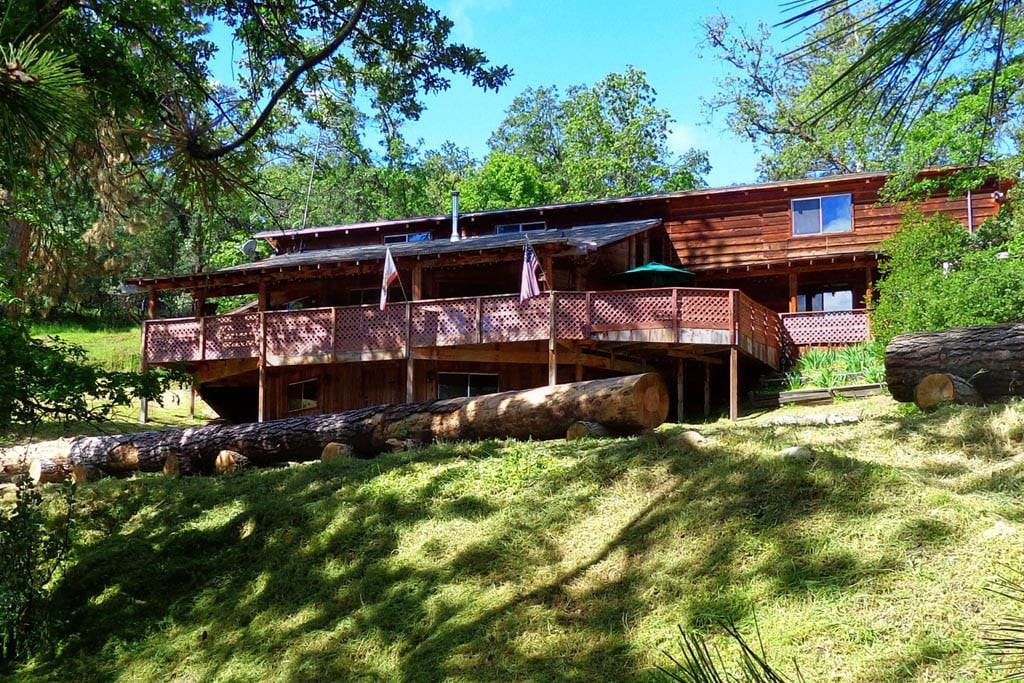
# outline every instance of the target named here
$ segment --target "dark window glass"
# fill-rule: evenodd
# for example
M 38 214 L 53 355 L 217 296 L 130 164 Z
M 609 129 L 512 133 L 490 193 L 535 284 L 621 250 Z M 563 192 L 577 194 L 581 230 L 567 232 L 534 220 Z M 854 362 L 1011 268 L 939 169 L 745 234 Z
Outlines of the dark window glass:
M 287 388 L 287 408 L 288 412 L 298 412 L 317 407 L 319 400 L 319 379 L 311 379 L 303 381 L 289 384 Z
M 498 374 L 457 373 L 438 373 L 438 399 L 483 395 L 498 392 L 499 388 Z

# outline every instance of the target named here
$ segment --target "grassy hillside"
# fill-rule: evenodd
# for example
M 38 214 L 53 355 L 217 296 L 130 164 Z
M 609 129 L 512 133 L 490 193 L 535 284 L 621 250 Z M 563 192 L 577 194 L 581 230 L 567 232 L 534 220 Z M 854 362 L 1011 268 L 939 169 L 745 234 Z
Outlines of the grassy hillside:
M 43 338 L 53 336 L 59 337 L 84 348 L 90 359 L 106 369 L 120 371 L 134 371 L 139 370 L 141 338 L 141 327 L 137 325 L 122 327 L 102 327 L 97 329 L 96 325 L 38 322 L 31 327 L 33 336 Z
M 170 479 L 158 476 L 85 485 L 79 489 L 78 552 L 57 593 L 67 641 L 62 652 L 14 671 L 16 680 L 543 681 L 662 680 L 655 667 L 668 662 L 661 650 L 675 648 L 676 625 L 718 634 L 713 622 L 728 616 L 751 634 L 755 615 L 771 660 L 787 671 L 795 657 L 807 681 L 996 681 L 981 651 L 980 631 L 1012 606 L 984 588 L 1004 565 L 1022 568 L 1024 406 L 952 409 L 924 417 L 881 398 L 836 406 L 833 411 L 866 415 L 860 424 L 829 427 L 765 427 L 764 417 L 700 427 L 710 440 L 697 451 L 676 438 L 685 428 L 672 425 L 642 437 L 578 442 L 452 444 L 370 460 L 334 461 L 213 478 Z M 798 443 L 816 450 L 811 459 L 782 458 L 777 451 Z

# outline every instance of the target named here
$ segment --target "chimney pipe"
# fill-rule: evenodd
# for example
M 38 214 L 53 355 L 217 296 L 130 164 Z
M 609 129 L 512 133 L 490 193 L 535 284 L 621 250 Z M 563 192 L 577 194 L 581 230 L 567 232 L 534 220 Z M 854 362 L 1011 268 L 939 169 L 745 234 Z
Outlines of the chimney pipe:
M 455 242 L 459 241 L 459 228 L 458 224 L 459 220 L 459 190 L 452 190 L 451 194 L 452 202 L 452 231 L 450 239 L 451 242 Z

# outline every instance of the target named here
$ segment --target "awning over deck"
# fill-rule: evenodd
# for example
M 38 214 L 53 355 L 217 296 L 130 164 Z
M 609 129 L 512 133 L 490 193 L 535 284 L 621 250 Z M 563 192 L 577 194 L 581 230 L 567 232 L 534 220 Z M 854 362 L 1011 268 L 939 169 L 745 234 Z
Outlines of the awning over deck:
M 453 242 L 446 239 L 388 244 L 377 244 L 305 251 L 276 255 L 264 260 L 234 266 L 209 273 L 189 275 L 130 279 L 128 284 L 159 289 L 185 288 L 238 280 L 240 276 L 251 279 L 262 274 L 280 273 L 330 265 L 382 261 L 389 246 L 394 259 L 413 258 L 439 258 L 461 254 L 472 254 L 522 248 L 527 240 L 538 251 L 585 254 L 644 232 L 662 224 L 660 219 L 630 221 L 582 226 L 570 228 L 507 233 L 470 237 Z

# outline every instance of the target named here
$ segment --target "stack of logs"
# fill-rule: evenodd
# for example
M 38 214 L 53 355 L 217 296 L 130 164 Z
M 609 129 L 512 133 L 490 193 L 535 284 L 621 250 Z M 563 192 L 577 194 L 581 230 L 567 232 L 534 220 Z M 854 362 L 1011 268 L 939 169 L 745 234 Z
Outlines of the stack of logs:
M 369 457 L 391 449 L 397 444 L 428 443 L 440 440 L 474 440 L 495 438 L 544 439 L 590 435 L 634 433 L 660 425 L 668 415 L 669 397 L 665 382 L 657 373 L 642 374 L 479 396 L 410 404 L 385 405 L 330 414 L 303 416 L 260 423 L 206 426 L 120 435 L 78 438 L 70 442 L 66 454 L 28 459 L 30 475 L 36 482 L 89 481 L 105 476 L 124 476 L 138 471 L 174 474 L 204 474 L 232 471 L 249 465 L 266 466 L 284 462 L 326 459 L 344 452 Z
M 922 410 L 931 411 L 943 403 L 979 404 L 1015 396 L 1024 396 L 1024 323 L 1005 324 L 947 329 L 943 331 L 902 335 L 893 339 L 886 349 L 885 360 L 887 385 L 894 399 L 905 402 L 915 402 Z

